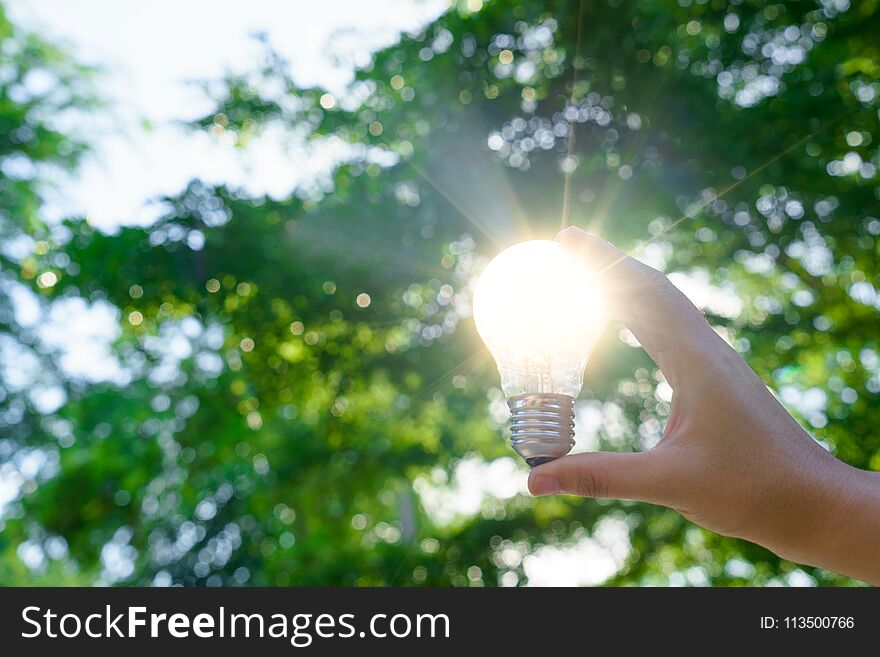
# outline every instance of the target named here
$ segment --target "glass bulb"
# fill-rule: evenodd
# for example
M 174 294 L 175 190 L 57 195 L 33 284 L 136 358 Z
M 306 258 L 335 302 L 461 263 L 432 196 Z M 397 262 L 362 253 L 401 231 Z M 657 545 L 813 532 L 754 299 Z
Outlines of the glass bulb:
M 595 282 L 595 275 L 554 241 L 537 240 L 520 243 L 505 250 L 493 259 L 481 274 L 474 293 L 473 309 L 477 330 L 496 362 L 500 373 L 502 389 L 511 407 L 511 436 L 515 449 L 533 466 L 566 454 L 574 444 L 573 404 L 581 389 L 585 366 L 602 328 L 605 316 L 604 305 Z

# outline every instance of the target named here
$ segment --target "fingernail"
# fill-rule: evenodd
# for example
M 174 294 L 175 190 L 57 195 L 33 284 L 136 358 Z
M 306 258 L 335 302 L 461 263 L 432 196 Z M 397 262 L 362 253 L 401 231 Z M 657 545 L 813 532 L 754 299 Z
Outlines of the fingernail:
M 573 226 L 569 226 L 557 232 L 556 239 L 561 241 L 565 239 L 569 236 L 577 235 L 577 229 Z
M 539 474 L 531 473 L 528 484 L 530 492 L 535 496 L 551 495 L 559 492 L 560 488 L 559 483 L 555 476 L 547 474 Z

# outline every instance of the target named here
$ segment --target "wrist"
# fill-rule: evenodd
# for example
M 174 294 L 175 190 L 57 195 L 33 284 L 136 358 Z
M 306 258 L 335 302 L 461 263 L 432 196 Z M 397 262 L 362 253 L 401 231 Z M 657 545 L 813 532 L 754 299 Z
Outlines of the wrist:
M 825 522 L 824 540 L 820 544 L 821 550 L 810 563 L 880 586 L 880 486 L 880 473 L 858 469 L 838 461 L 838 485 L 829 507 L 833 510 Z
M 790 530 L 781 541 L 777 549 L 771 547 L 779 556 L 792 561 L 823 568 L 875 583 L 880 576 L 875 567 L 865 563 L 878 560 L 872 557 L 880 548 L 880 475 L 855 468 L 835 458 L 823 450 L 806 481 L 802 482 L 797 513 L 790 524 Z

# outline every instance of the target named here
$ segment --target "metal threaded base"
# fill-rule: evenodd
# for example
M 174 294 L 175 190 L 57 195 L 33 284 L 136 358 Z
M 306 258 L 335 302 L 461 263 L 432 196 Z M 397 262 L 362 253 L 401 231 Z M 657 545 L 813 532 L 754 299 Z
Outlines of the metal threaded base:
M 507 401 L 511 412 L 510 424 L 512 445 L 515 451 L 532 467 L 554 460 L 569 453 L 574 444 L 574 399 L 569 395 L 550 393 L 527 393 L 512 397 Z

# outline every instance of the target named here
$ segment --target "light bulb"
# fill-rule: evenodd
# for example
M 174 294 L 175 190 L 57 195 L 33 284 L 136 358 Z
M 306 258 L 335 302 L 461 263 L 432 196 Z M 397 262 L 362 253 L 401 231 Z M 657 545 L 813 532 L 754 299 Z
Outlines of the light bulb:
M 514 449 L 533 467 L 566 455 L 574 445 L 574 401 L 581 390 L 585 366 L 601 330 L 605 316 L 604 304 L 595 283 L 595 275 L 554 241 L 537 240 L 519 243 L 503 251 L 490 262 L 479 278 L 473 300 L 473 313 L 478 332 L 497 364 L 503 389 L 511 411 L 511 439 Z

